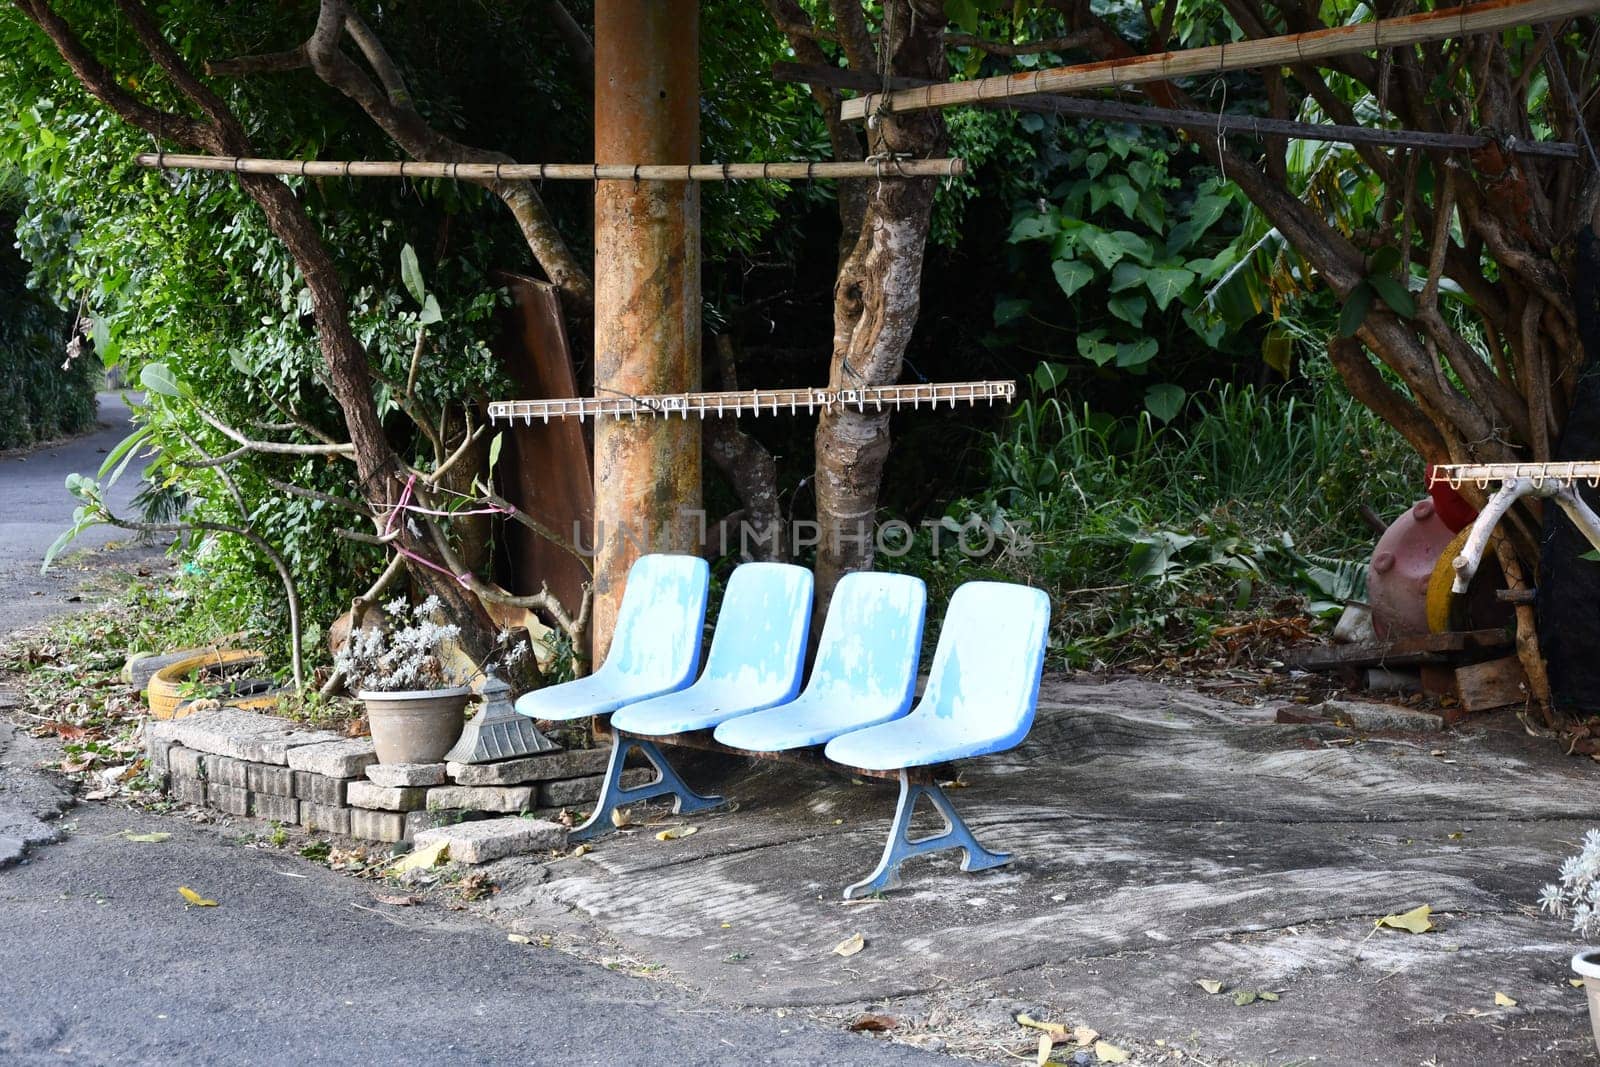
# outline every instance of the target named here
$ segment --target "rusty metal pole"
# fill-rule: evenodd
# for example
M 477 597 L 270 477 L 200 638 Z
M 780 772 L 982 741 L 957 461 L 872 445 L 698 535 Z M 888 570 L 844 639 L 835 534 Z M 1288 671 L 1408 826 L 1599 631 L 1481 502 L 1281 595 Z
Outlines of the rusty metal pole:
M 598 181 L 595 196 L 595 395 L 690 392 L 700 385 L 701 262 L 698 182 Z M 595 160 L 599 163 L 689 163 L 699 161 L 698 5 L 695 0 L 597 0 L 595 7 Z M 594 435 L 594 510 L 596 546 L 592 662 L 601 663 L 608 648 L 628 567 L 643 550 L 698 551 L 700 538 L 701 458 L 699 419 L 597 419 Z

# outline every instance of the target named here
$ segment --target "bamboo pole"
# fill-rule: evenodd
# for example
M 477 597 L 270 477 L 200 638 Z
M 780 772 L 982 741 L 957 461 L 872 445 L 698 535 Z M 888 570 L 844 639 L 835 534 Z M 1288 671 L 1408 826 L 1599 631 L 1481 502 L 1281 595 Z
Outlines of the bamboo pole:
M 933 178 L 960 175 L 966 170 L 962 159 L 870 159 L 866 161 L 679 164 L 624 164 L 552 163 L 546 164 L 352 160 L 301 160 L 143 152 L 135 158 L 139 166 L 170 170 L 201 170 L 238 173 L 320 177 L 436 178 L 454 180 L 536 180 L 709 182 L 735 180 L 825 180 L 851 178 Z
M 1472 151 L 1498 144 L 1503 150 L 1516 154 L 1576 159 L 1580 149 L 1575 143 L 1508 138 L 1502 143 L 1488 136 L 1405 129 L 1387 129 L 1167 108 L 1074 97 L 1041 95 L 982 102 L 983 108 L 1062 114 L 1110 121 L 1224 133 L 1240 133 L 1257 136 L 1281 136 L 1299 140 Z M 777 81 L 821 84 L 836 88 L 871 90 L 882 87 L 880 78 L 842 68 L 775 62 L 771 73 Z M 942 83 L 906 78 L 893 78 L 891 88 L 911 88 Z
M 880 110 L 901 112 L 977 104 L 998 99 L 1035 94 L 1079 92 L 1253 68 L 1288 65 L 1387 48 L 1410 46 L 1456 36 L 1479 34 L 1600 12 L 1600 0 L 1488 0 L 1480 3 L 1363 23 L 1187 50 L 1165 52 L 973 80 L 868 94 L 842 103 L 840 114 L 845 121 L 861 120 Z

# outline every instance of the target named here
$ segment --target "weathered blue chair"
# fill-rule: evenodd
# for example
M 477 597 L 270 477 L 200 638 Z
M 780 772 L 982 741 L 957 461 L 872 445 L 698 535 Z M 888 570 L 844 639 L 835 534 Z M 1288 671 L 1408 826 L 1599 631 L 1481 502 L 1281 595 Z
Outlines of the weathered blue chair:
M 914 697 L 926 602 L 925 584 L 918 578 L 904 575 L 864 572 L 845 575 L 837 584 L 818 645 L 811 675 L 802 693 L 793 701 L 720 723 L 713 731 L 716 742 L 752 752 L 777 752 L 820 745 L 841 734 L 890 721 L 908 712 Z
M 572 720 L 608 713 L 622 705 L 684 688 L 691 682 L 698 667 L 709 586 L 709 567 L 703 559 L 686 555 L 650 554 L 641 556 L 630 568 L 608 655 L 602 665 L 587 677 L 529 692 L 516 700 L 515 709 L 523 715 L 546 720 Z
M 792 700 L 801 685 L 813 592 L 813 574 L 803 567 L 774 563 L 749 563 L 736 568 L 727 584 L 703 675 L 686 688 L 621 707 L 611 717 L 613 745 L 599 801 L 589 820 L 569 834 L 569 840 L 583 840 L 613 829 L 611 814 L 618 807 L 669 795 L 673 797 L 675 814 L 691 813 L 722 804 L 722 797 L 700 795 L 689 788 L 651 738 L 661 739 L 711 728 L 729 719 Z M 658 774 L 652 782 L 625 789 L 620 782 L 628 755 L 637 750 L 649 760 Z
M 907 716 L 833 738 L 825 747 L 825 756 L 838 764 L 870 771 L 899 771 L 900 797 L 886 846 L 877 868 L 866 878 L 844 889 L 844 899 L 853 899 L 898 886 L 900 863 L 911 857 L 952 848 L 963 850 L 962 871 L 982 870 L 1008 863 L 1011 856 L 982 848 L 931 775 L 913 775 L 912 769 L 1008 750 L 1024 740 L 1033 722 L 1048 633 L 1050 600 L 1042 590 L 1004 583 L 972 582 L 959 587 L 950 601 L 922 699 Z M 916 804 L 926 795 L 945 821 L 942 832 L 912 841 L 910 823 Z

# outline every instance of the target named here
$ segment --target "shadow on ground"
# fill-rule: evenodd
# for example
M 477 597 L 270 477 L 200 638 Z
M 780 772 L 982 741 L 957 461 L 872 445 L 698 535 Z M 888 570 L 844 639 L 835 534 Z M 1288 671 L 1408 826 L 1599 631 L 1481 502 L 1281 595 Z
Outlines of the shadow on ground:
M 1247 707 L 1137 679 L 1103 684 L 1047 679 L 1033 736 L 1015 753 L 968 764 L 954 799 L 985 844 L 1017 854 L 1008 870 L 964 876 L 949 856 L 908 863 L 906 885 L 883 900 L 842 904 L 839 890 L 874 866 L 894 801 L 892 789 L 779 764 L 696 766 L 690 780 L 724 791 L 738 810 L 695 817 L 696 835 L 662 843 L 648 828 L 599 840 L 590 854 L 548 862 L 505 860 L 490 870 L 505 889 L 491 907 L 523 930 L 579 923 L 724 1003 L 809 1008 L 844 1019 L 866 1008 L 895 1016 L 895 1036 L 998 1060 L 1031 1049 L 1038 1038 L 1012 1021 L 1016 1010 L 1093 1028 L 1152 1063 L 1182 1049 L 1202 1062 L 1440 1063 L 1593 1061 L 1583 991 L 1567 982 L 1573 944 L 1565 924 L 1540 916 L 1532 902 L 1595 819 L 1600 770 L 1524 733 L 1513 716 L 1452 733 L 1368 735 L 1272 722 L 1272 704 Z M 1438 930 L 1420 935 L 1373 929 L 1376 918 L 1431 904 Z M 1281 998 L 1242 1005 L 1197 986 L 1200 978 Z M 868 947 L 849 959 L 831 954 L 835 944 L 859 931 Z M 1496 992 L 1518 1003 L 1497 1008 Z

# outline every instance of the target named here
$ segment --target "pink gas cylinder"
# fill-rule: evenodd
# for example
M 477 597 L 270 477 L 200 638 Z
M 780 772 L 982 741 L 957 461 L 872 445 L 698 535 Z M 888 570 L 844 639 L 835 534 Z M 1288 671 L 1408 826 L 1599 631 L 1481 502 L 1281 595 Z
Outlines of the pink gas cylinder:
M 1381 639 L 1391 639 L 1403 635 L 1428 633 L 1427 598 L 1429 582 L 1437 560 L 1453 539 L 1453 531 L 1441 518 L 1432 499 L 1425 499 L 1416 503 L 1387 529 L 1380 539 L 1368 568 L 1367 593 L 1375 633 Z

